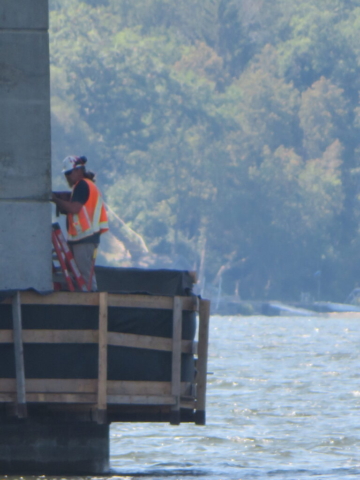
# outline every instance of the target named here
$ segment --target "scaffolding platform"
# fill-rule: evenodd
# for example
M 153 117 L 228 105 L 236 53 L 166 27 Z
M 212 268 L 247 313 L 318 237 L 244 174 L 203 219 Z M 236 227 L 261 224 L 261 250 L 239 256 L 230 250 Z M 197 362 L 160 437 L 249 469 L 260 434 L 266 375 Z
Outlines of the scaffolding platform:
M 0 424 L 9 444 L 9 438 L 14 438 L 14 452 L 1 459 L 1 435 L 0 440 L 0 470 L 5 473 L 105 473 L 108 463 L 108 425 L 112 422 L 168 422 L 175 425 L 185 422 L 205 425 L 207 360 L 210 302 L 193 295 L 187 286 L 182 286 L 183 279 L 172 289 L 184 295 L 160 295 L 152 293 L 66 292 L 39 293 L 32 291 L 2 293 L 0 312 Z M 39 468 L 39 460 L 33 464 L 21 458 L 16 432 L 41 432 L 33 436 L 41 446 L 46 435 L 48 450 L 54 435 L 64 444 L 64 425 L 69 425 L 67 445 L 76 438 L 77 433 L 89 429 L 101 440 L 95 449 L 101 460 L 94 458 L 93 446 L 85 450 L 86 462 L 79 462 L 80 454 L 72 460 L 73 451 L 63 455 L 62 465 L 55 467 L 51 452 L 44 454 L 50 464 Z M 91 466 L 90 456 L 97 465 Z M 82 439 L 78 443 L 84 451 Z M 95 433 L 99 427 L 100 437 Z M 34 446 L 36 452 L 42 448 Z

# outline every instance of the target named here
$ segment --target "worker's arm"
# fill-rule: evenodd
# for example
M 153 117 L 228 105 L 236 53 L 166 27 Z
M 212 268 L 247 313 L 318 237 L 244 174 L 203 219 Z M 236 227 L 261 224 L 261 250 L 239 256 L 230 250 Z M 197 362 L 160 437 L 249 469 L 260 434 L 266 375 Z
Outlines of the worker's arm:
M 59 208 L 61 212 L 71 213 L 74 214 L 78 214 L 82 208 L 83 204 L 79 202 L 74 201 L 76 202 L 65 200 L 57 196 L 55 192 L 54 194 L 53 192 L 51 201 L 56 204 Z

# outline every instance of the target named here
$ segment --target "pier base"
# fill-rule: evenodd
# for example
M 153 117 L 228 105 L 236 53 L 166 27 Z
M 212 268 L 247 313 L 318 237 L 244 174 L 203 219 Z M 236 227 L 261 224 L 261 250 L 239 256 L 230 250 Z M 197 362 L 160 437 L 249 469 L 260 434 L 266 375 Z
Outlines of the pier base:
M 0 422 L 0 470 L 1 474 L 42 475 L 83 474 L 91 475 L 108 473 L 109 467 L 109 425 L 99 425 L 93 422 L 55 423 L 40 423 L 30 420 Z

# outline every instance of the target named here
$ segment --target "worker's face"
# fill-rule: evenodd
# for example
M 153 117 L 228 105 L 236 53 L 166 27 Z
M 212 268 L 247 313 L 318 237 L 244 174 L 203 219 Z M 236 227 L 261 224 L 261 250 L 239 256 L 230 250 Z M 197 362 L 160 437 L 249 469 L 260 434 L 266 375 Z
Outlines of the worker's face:
M 65 175 L 67 182 L 70 187 L 74 186 L 82 177 L 83 175 L 81 169 L 73 169 L 71 172 Z
M 73 175 L 75 170 L 73 170 L 70 172 L 65 174 L 65 177 L 69 186 L 72 187 L 74 184 Z

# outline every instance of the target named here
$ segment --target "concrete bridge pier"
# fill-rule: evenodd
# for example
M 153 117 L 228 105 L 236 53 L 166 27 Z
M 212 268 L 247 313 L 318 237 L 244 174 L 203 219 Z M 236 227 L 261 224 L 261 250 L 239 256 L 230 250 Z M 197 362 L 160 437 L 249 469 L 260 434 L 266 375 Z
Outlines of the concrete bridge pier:
M 94 422 L 40 422 L 33 419 L 17 420 L 0 421 L 0 473 L 7 475 L 97 475 L 108 473 L 109 468 L 109 425 L 100 425 Z
M 32 288 L 42 291 L 52 290 L 51 249 L 51 206 L 49 201 L 51 188 L 50 91 L 48 21 L 48 0 L 0 0 L 0 211 L 0 246 L 2 254 L 0 258 L 0 290 L 20 290 Z
M 49 15 L 48 0 L 0 0 L 0 250 L 0 291 L 35 289 L 39 291 L 53 290 L 52 275 L 51 206 L 49 201 L 51 192 L 50 85 L 48 21 Z M 91 422 L 63 421 L 51 418 L 40 422 L 30 414 L 28 419 L 18 420 L 0 412 L 0 474 L 71 474 L 80 473 L 99 474 L 108 471 L 109 453 L 109 427 Z

